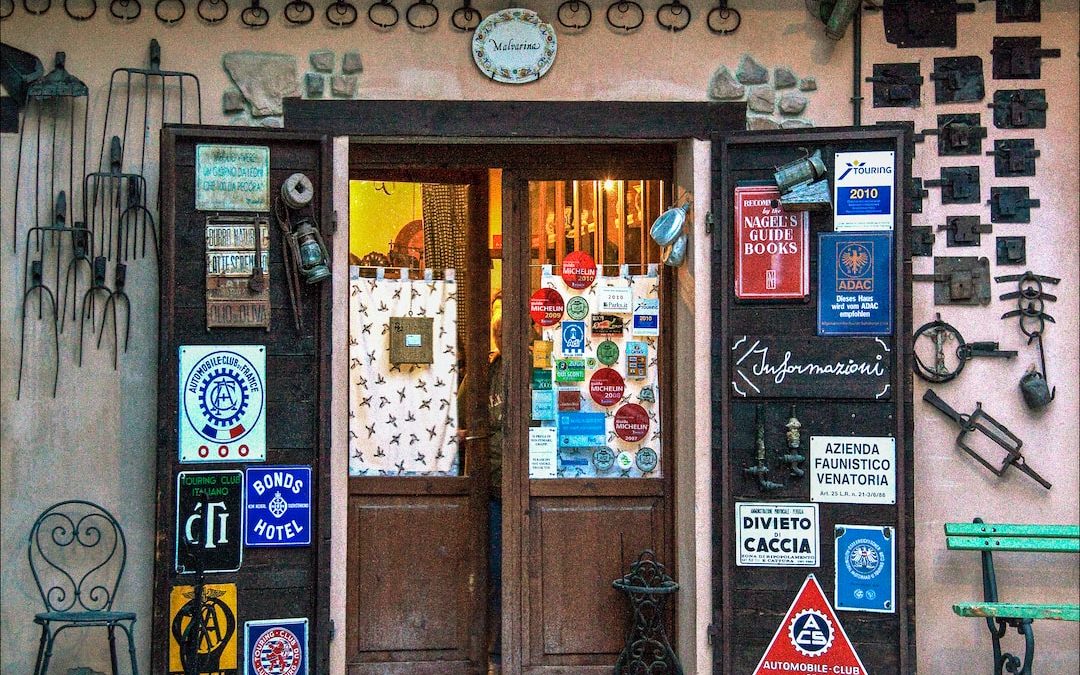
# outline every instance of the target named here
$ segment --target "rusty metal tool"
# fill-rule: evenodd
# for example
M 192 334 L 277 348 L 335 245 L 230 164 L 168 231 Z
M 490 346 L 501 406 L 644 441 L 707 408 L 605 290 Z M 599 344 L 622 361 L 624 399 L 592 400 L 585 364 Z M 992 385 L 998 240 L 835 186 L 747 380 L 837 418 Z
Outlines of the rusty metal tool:
M 26 314 L 27 301 L 31 293 L 36 290 L 42 295 L 49 299 L 52 310 L 52 316 L 54 340 L 54 378 L 52 392 L 52 398 L 56 397 L 59 369 L 59 339 L 57 329 L 57 322 L 58 314 L 55 294 L 45 285 L 43 277 L 43 262 L 40 258 L 32 262 L 30 268 L 30 284 L 23 294 L 23 303 L 21 317 L 20 340 L 20 356 L 17 395 L 16 400 L 21 399 L 21 389 L 23 370 L 25 344 Z M 41 307 L 39 303 L 39 321 L 42 317 Z
M 985 341 L 968 343 L 954 326 L 942 320 L 937 313 L 935 320 L 920 326 L 913 335 L 913 345 L 917 345 L 920 339 L 930 340 L 934 347 L 934 362 L 932 366 L 925 363 L 920 357 L 917 349 L 913 349 L 912 353 L 915 373 L 923 380 L 934 383 L 945 383 L 958 377 L 963 370 L 968 360 L 978 357 L 1014 358 L 1018 352 L 1014 350 L 1000 350 L 998 342 Z M 957 361 L 953 367 L 948 364 L 945 353 L 945 345 L 951 342 L 956 342 L 955 354 Z
M 96 251 L 111 261 L 114 253 L 120 258 L 123 235 L 120 230 L 121 215 L 127 206 L 131 205 L 133 196 L 140 199 L 146 194 L 146 181 L 140 173 L 126 173 L 122 170 L 123 152 L 120 137 L 112 136 L 109 148 L 109 170 L 88 173 L 85 179 L 83 210 L 89 227 L 94 233 Z
M 765 433 L 763 405 L 758 404 L 755 411 L 756 436 L 755 447 L 755 465 L 743 468 L 744 473 L 753 477 L 763 491 L 770 492 L 784 487 L 782 483 L 773 481 L 768 478 L 769 468 L 767 461 L 767 454 L 765 440 Z
M 126 273 L 126 265 L 118 262 L 115 268 L 114 287 L 110 291 L 105 303 L 102 316 L 102 325 L 99 331 L 96 348 L 100 349 L 101 343 L 110 309 L 112 309 L 113 338 L 113 369 L 117 369 L 119 345 L 118 336 L 117 306 L 121 300 L 124 304 L 125 325 L 124 336 L 124 352 L 127 353 L 130 335 L 130 315 L 131 309 L 130 300 L 125 291 Z
M 96 322 L 95 301 L 98 294 L 105 294 L 106 302 L 113 292 L 105 285 L 107 261 L 104 256 L 95 256 L 93 264 L 93 274 L 91 286 L 85 292 L 83 296 L 80 313 L 81 317 L 79 335 L 78 366 L 82 367 L 83 355 L 83 341 L 85 322 L 90 319 L 92 327 L 92 334 L 96 329 Z M 90 304 L 87 308 L 88 299 Z
M 1057 301 L 1056 296 L 1045 291 L 1044 284 L 1056 285 L 1060 282 L 1059 278 L 1034 274 L 1030 270 L 1020 274 L 995 276 L 997 282 L 1018 281 L 1018 290 L 1003 294 L 998 298 L 1004 300 L 1017 299 L 1018 308 L 1002 314 L 1002 319 L 1018 317 L 1021 331 L 1028 338 L 1027 343 L 1038 342 L 1040 370 L 1033 367 L 1022 377 L 1019 385 L 1025 403 L 1030 409 L 1038 410 L 1047 406 L 1056 397 L 1056 387 L 1050 388 L 1048 384 L 1046 362 L 1043 338 L 1047 322 L 1055 323 L 1054 318 L 1044 311 L 1046 301 Z

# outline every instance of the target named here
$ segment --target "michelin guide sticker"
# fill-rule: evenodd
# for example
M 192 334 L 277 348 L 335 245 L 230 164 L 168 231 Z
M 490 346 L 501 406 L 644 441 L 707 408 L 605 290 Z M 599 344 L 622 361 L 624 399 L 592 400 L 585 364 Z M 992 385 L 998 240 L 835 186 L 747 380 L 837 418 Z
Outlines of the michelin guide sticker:
M 244 625 L 245 641 L 245 675 L 308 675 L 308 620 L 304 618 L 247 621 Z
M 263 345 L 225 346 L 179 346 L 179 461 L 192 463 L 265 461 L 266 454 L 265 403 L 265 365 L 266 349 Z
M 819 567 L 819 524 L 817 504 L 782 503 L 736 503 L 737 566 L 798 567 Z
M 894 217 L 895 155 L 894 151 L 872 151 L 868 152 L 839 152 L 835 154 L 836 179 L 834 183 L 834 231 L 872 230 L 889 231 L 893 230 Z
M 810 501 L 815 502 L 862 504 L 894 504 L 896 499 L 895 478 L 895 437 L 810 436 Z

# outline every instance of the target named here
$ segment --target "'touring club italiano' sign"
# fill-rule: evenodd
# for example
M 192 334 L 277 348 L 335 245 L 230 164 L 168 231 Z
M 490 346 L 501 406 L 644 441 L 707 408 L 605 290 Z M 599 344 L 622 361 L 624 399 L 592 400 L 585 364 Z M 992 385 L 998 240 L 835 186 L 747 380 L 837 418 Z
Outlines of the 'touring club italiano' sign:
M 472 40 L 472 51 L 475 62 L 482 72 L 491 79 L 502 83 L 521 84 L 540 79 L 550 68 L 557 52 L 557 40 L 552 24 L 543 22 L 536 13 L 528 9 L 508 8 L 491 14 L 478 25 Z

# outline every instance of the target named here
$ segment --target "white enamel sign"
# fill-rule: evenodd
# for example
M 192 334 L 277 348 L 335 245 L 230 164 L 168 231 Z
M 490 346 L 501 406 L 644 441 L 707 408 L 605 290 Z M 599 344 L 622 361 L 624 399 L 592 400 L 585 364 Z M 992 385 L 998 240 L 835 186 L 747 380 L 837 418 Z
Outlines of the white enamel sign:
M 835 156 L 835 168 L 837 176 L 834 182 L 834 231 L 872 230 L 893 231 L 895 178 L 895 153 L 891 151 L 873 151 L 869 152 L 838 152 Z
M 550 427 L 530 427 L 529 432 L 529 478 L 557 478 L 557 429 Z
M 557 41 L 554 30 L 550 24 L 543 22 L 535 12 L 527 9 L 509 8 L 491 14 L 479 24 L 473 36 L 472 49 L 474 60 L 484 74 L 495 81 L 514 84 L 519 84 L 537 80 L 546 73 L 553 63 L 557 49 Z
M 179 461 L 191 463 L 265 461 L 266 456 L 265 402 L 265 369 L 266 347 L 259 345 L 229 345 L 225 346 L 180 346 L 179 354 Z
M 817 504 L 782 503 L 736 503 L 737 566 L 802 567 L 817 567 L 819 563 L 819 524 Z
M 872 504 L 894 504 L 896 499 L 895 474 L 895 438 L 887 437 L 810 436 L 810 501 L 815 502 Z

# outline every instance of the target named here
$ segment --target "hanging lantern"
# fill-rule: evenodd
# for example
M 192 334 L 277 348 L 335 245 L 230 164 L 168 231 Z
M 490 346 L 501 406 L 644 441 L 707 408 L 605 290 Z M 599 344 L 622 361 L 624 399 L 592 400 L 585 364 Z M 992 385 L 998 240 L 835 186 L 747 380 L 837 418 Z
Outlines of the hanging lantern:
M 314 226 L 310 219 L 304 218 L 297 224 L 295 232 L 292 236 L 297 250 L 301 273 L 308 284 L 316 284 L 331 276 L 328 261 L 329 257 L 325 246 L 319 232 Z

